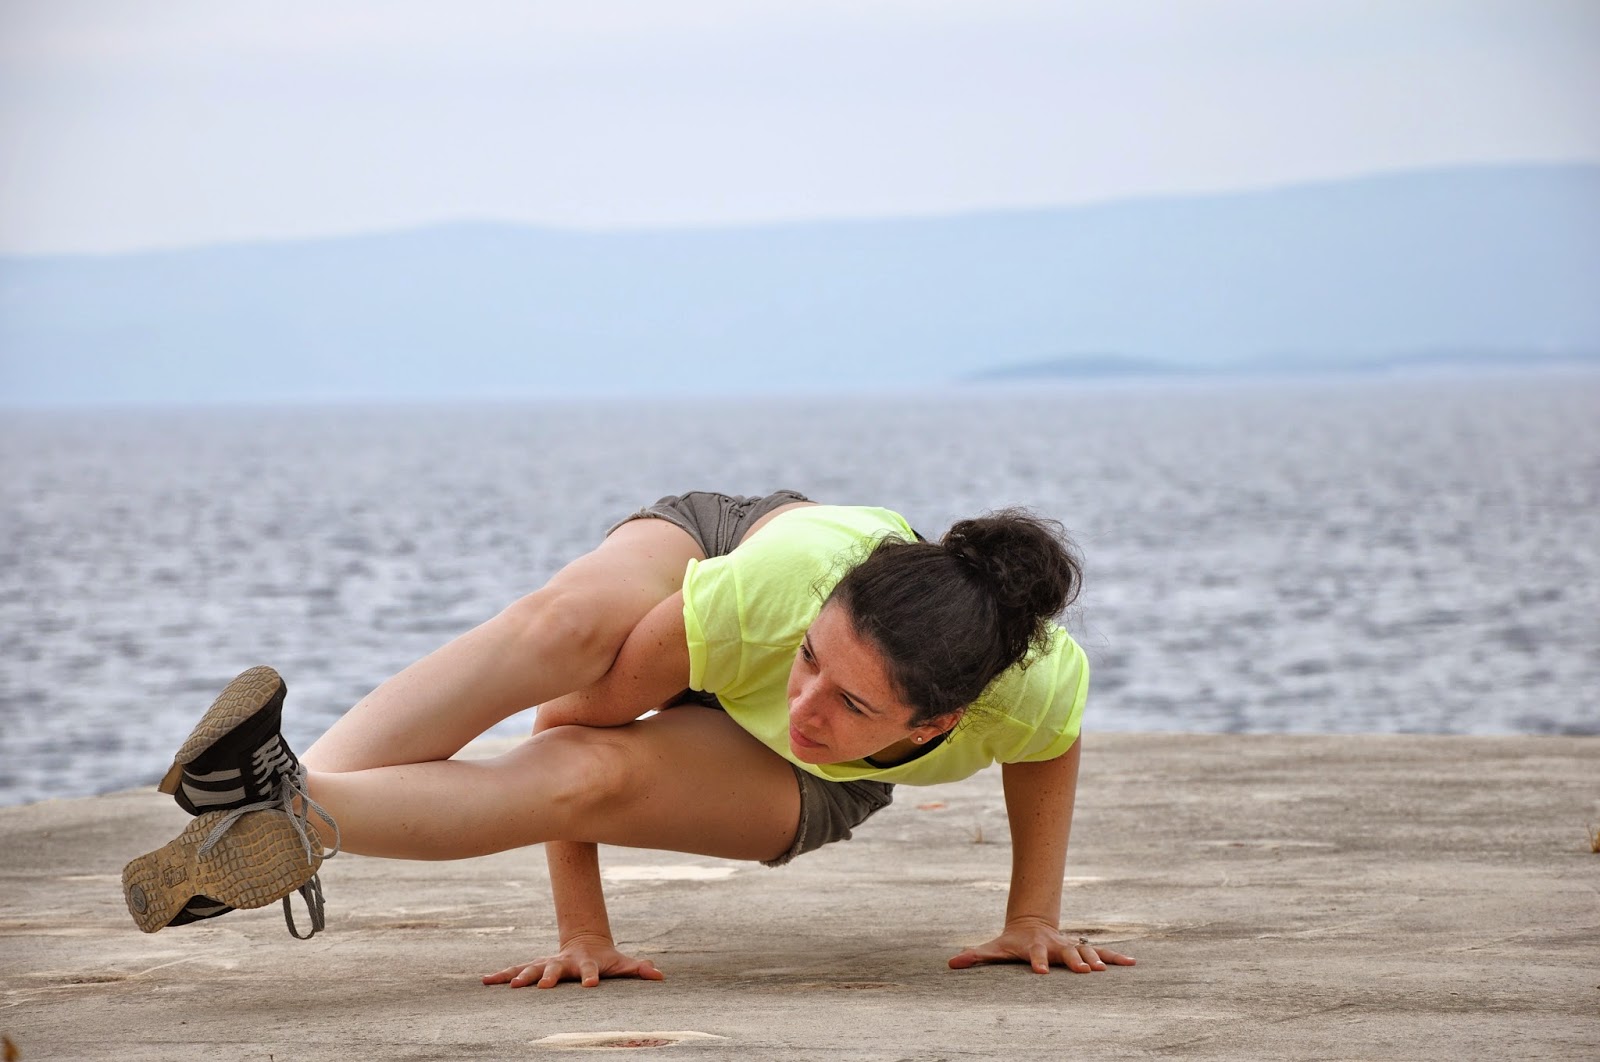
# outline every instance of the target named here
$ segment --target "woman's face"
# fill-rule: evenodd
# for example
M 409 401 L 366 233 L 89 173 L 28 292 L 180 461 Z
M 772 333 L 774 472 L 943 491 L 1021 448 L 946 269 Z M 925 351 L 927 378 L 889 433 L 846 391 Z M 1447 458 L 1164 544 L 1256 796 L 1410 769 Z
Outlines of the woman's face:
M 787 686 L 791 749 L 799 760 L 810 763 L 842 763 L 884 752 L 899 744 L 914 747 L 910 738 L 920 735 L 925 742 L 942 729 L 931 725 L 911 727 L 911 708 L 901 702 L 892 684 L 884 660 L 875 645 L 857 634 L 845 607 L 830 603 L 825 606 L 808 630 L 796 655 Z

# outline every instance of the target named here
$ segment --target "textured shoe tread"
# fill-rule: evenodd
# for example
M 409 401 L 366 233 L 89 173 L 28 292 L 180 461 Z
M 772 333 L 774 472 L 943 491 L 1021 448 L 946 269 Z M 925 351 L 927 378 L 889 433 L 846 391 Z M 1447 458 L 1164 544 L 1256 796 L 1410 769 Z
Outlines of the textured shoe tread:
M 180 748 L 175 758 L 175 765 L 190 764 L 219 739 L 266 706 L 284 685 L 278 671 L 268 666 L 262 665 L 251 668 L 239 675 L 222 691 Z
M 236 909 L 262 908 L 294 891 L 315 875 L 322 861 L 322 848 L 313 836 L 313 858 L 308 861 L 301 839 L 285 812 L 263 811 L 243 815 L 204 857 L 198 851 L 211 829 L 225 812 L 212 812 L 196 818 L 177 838 L 160 848 L 128 863 L 123 873 L 123 887 L 129 910 L 142 932 L 152 933 L 170 924 L 193 896 L 204 895 Z

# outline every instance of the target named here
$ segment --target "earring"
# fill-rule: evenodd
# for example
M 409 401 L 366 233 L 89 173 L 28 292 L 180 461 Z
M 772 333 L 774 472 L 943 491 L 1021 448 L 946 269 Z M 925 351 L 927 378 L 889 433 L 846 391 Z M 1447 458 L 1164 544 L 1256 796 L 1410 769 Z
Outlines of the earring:
M 917 736 L 912 739 L 916 744 L 921 744 L 925 742 L 926 738 L 922 736 Z

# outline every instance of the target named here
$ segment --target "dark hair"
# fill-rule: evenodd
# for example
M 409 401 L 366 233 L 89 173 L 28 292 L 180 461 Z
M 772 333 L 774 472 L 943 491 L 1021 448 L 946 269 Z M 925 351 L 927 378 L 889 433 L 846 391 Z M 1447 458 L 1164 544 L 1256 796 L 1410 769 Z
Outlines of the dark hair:
M 994 678 L 1048 643 L 1051 621 L 1077 597 L 1082 583 L 1082 563 L 1061 525 L 1021 509 L 1008 509 L 955 523 L 938 543 L 886 538 L 842 578 L 829 597 L 847 607 L 857 634 L 871 640 L 885 655 L 891 678 L 901 698 L 913 708 L 912 725 L 920 725 L 971 704 Z

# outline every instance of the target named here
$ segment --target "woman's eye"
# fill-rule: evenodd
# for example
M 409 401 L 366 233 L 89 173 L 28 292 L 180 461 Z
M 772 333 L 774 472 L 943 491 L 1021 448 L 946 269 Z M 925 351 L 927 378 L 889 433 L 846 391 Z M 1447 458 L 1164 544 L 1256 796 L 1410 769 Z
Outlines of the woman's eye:
M 800 647 L 800 652 L 802 659 L 808 663 L 813 663 L 813 656 L 808 644 L 802 643 Z

